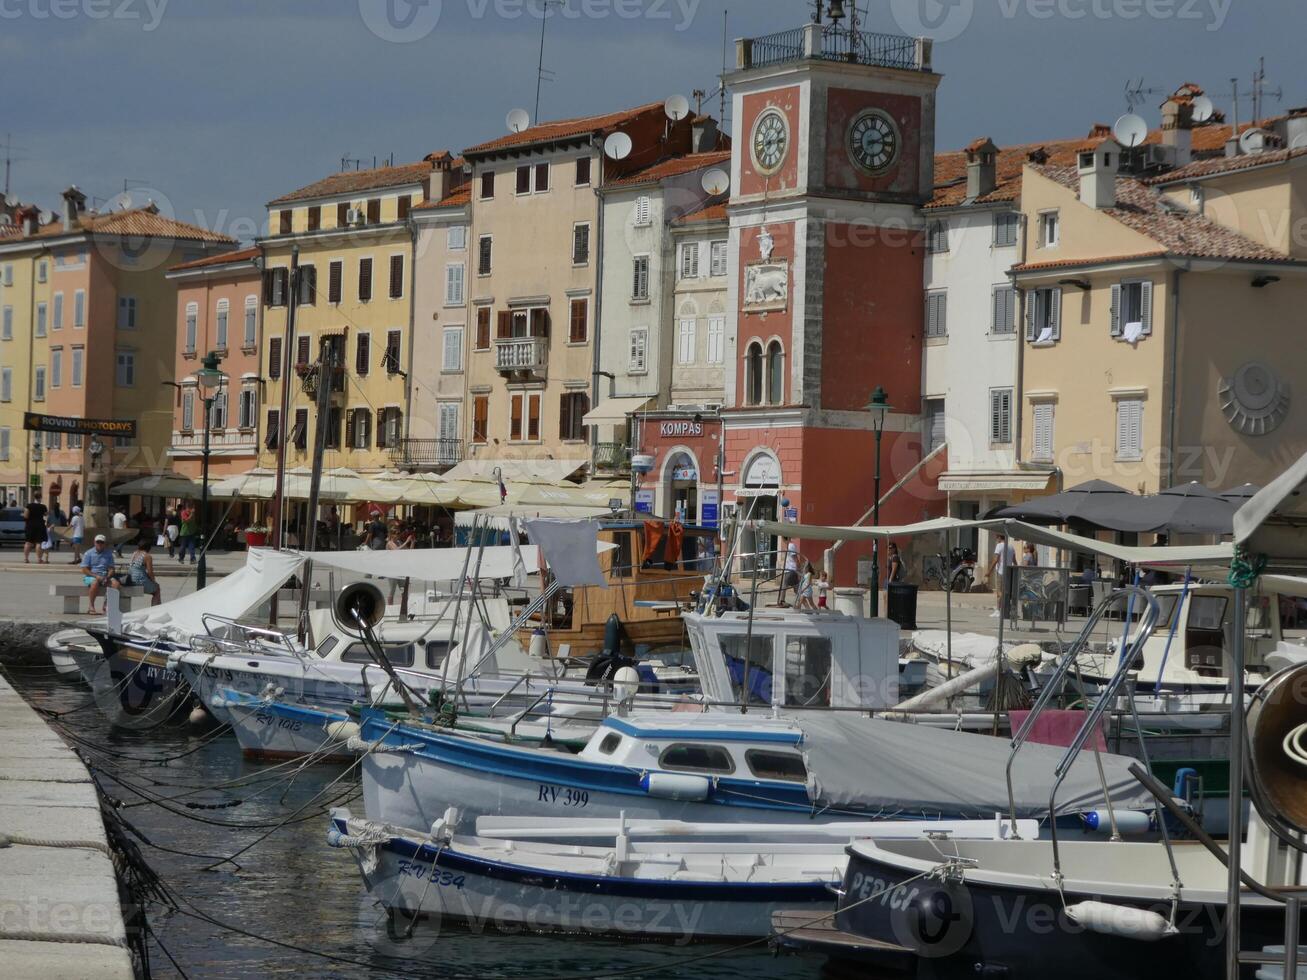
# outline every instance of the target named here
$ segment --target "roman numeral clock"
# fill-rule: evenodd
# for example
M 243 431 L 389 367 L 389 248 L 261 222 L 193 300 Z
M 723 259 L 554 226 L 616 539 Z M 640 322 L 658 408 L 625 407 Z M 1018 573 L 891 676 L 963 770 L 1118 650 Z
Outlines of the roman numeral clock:
M 847 149 L 852 162 L 865 173 L 874 175 L 883 173 L 892 167 L 897 160 L 902 142 L 898 127 L 891 116 L 879 109 L 871 108 L 859 112 L 848 126 L 846 141 Z

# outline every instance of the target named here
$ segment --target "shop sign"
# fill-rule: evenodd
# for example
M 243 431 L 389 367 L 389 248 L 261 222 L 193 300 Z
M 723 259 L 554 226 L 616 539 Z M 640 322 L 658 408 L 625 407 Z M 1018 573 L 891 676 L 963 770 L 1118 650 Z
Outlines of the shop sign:
M 703 423 L 691 420 L 667 420 L 660 423 L 660 435 L 665 438 L 700 437 L 703 433 Z

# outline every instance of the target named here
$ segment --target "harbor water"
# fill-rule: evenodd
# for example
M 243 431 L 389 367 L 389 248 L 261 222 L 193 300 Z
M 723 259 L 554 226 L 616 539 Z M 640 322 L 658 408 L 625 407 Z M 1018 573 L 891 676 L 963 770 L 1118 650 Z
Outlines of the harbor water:
M 610 939 L 506 934 L 460 925 L 420 923 L 406 936 L 365 893 L 351 853 L 326 846 L 327 806 L 347 805 L 362 813 L 354 772 L 335 765 L 263 764 L 244 761 L 233 736 L 174 724 L 143 731 L 113 728 L 102 718 L 86 686 L 59 679 L 50 667 L 16 666 L 1 669 L 32 706 L 59 714 L 54 727 L 82 752 L 104 791 L 120 803 L 119 814 L 136 830 L 141 854 L 176 904 L 155 899 L 149 906 L 151 974 L 160 977 L 246 978 L 250 976 L 504 978 L 587 977 L 814 978 L 826 973 L 821 957 L 772 956 L 765 942 L 729 945 L 624 943 Z

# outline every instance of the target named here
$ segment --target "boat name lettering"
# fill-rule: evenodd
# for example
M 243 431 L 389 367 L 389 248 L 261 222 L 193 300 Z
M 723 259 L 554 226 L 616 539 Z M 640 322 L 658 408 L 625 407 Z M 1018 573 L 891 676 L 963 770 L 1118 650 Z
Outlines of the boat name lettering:
M 915 887 L 909 890 L 902 885 L 894 885 L 880 878 L 855 872 L 847 896 L 850 900 L 867 901 L 878 895 L 879 904 L 897 910 L 908 909 L 919 893 L 919 889 Z
M 589 791 L 549 784 L 539 784 L 538 791 L 538 802 L 543 802 L 578 808 L 587 807 L 589 800 Z
M 465 876 L 445 870 L 435 873 L 430 865 L 417 861 L 405 859 L 399 859 L 398 864 L 398 874 L 408 876 L 424 881 L 431 872 L 431 883 L 441 887 L 451 887 L 461 890 L 465 883 Z
M 299 732 L 303 726 L 303 722 L 297 719 L 279 718 L 267 712 L 260 711 L 255 713 L 254 718 L 257 723 L 265 726 L 272 725 L 280 729 L 292 732 Z

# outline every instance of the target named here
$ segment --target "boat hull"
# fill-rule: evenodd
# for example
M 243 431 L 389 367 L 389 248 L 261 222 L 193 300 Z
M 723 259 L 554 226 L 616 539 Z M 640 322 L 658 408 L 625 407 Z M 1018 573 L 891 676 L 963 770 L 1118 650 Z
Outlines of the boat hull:
M 337 737 L 327 732 L 327 726 L 334 722 L 347 722 L 349 717 L 343 712 L 298 707 L 294 705 L 278 704 L 275 711 L 266 703 L 231 695 L 223 702 L 218 697 L 208 703 L 216 708 L 221 701 L 220 714 L 231 726 L 245 756 L 252 759 L 273 760 L 309 757 L 318 762 L 344 763 L 353 761 L 356 753 L 347 747 L 347 739 Z
M 102 649 L 99 657 L 78 657 L 82 677 L 91 687 L 99 710 L 110 723 L 118 727 L 145 728 L 171 721 L 185 721 L 189 712 L 191 691 L 185 681 L 167 666 L 171 645 L 165 642 L 153 642 L 148 648 L 138 647 L 131 640 L 105 633 L 91 632 Z

